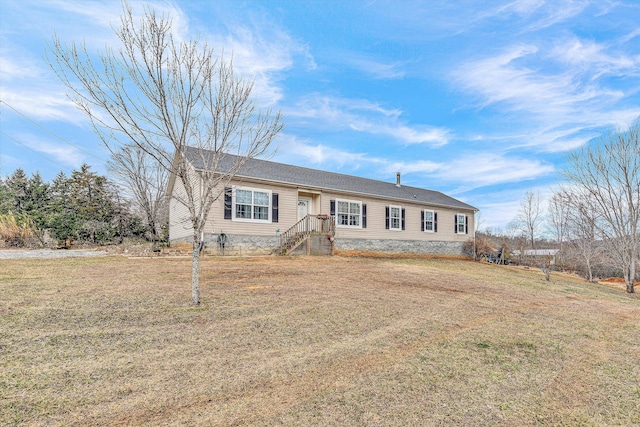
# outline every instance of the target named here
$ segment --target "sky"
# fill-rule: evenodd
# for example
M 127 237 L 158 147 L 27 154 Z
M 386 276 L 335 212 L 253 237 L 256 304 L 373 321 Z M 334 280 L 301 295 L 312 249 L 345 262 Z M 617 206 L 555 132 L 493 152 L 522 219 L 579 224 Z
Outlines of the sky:
M 392 182 L 401 171 L 403 184 L 440 191 L 479 209 L 479 228 L 504 229 L 514 218 L 526 191 L 540 192 L 543 201 L 560 182 L 567 154 L 607 133 L 628 128 L 640 114 L 640 0 L 400 1 L 159 1 L 129 3 L 138 14 L 145 5 L 172 17 L 174 30 L 180 38 L 204 40 L 218 52 L 233 56 L 235 71 L 255 81 L 253 94 L 259 107 L 282 111 L 285 127 L 272 146 L 273 161 Z M 47 64 L 46 50 L 55 32 L 62 42 L 84 41 L 91 52 L 118 46 L 112 28 L 119 26 L 120 0 L 0 0 L 0 176 L 5 177 L 19 167 L 50 182 L 60 170 L 68 175 L 86 162 L 97 172 L 108 176 L 105 163 L 109 156 L 84 115 L 67 98 L 66 89 Z

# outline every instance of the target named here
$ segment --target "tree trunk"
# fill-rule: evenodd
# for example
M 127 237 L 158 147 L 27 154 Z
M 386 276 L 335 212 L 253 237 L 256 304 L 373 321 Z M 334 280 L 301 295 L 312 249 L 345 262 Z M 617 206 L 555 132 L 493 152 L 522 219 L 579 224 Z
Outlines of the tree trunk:
M 588 257 L 584 257 L 586 258 L 586 263 L 588 275 L 588 280 L 590 283 L 594 282 L 593 278 L 593 274 L 589 258 Z
M 634 287 L 635 271 L 635 261 L 633 261 L 629 267 L 624 269 L 624 276 L 626 287 L 626 292 L 629 293 L 634 293 L 635 291 Z
M 192 302 L 195 306 L 200 304 L 199 272 L 200 243 L 199 236 L 194 236 L 193 248 L 192 269 Z

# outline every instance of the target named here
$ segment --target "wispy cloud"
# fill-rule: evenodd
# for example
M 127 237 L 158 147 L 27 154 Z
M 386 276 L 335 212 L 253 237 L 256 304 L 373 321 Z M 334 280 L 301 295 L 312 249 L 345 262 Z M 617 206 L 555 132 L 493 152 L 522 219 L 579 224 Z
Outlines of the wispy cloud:
M 468 197 L 467 202 L 475 206 L 482 206 L 479 217 L 481 230 L 491 229 L 495 232 L 504 231 L 514 220 L 519 210 L 526 191 L 530 191 L 540 195 L 540 204 L 543 212 L 547 212 L 547 203 L 552 194 L 551 189 L 546 185 L 535 185 L 526 187 L 526 189 L 516 186 L 511 187 L 503 185 L 500 191 L 496 191 L 492 188 L 478 191 Z
M 555 172 L 554 166 L 538 159 L 531 159 L 483 151 L 484 152 L 466 152 L 436 171 L 435 175 L 440 179 L 450 182 L 460 183 L 462 188 L 456 191 L 468 191 L 472 189 L 506 183 L 515 183 L 530 180 Z
M 426 144 L 433 147 L 439 147 L 445 145 L 449 142 L 449 129 L 426 125 L 410 125 L 403 121 L 401 111 L 394 109 L 387 109 L 377 104 L 364 100 L 354 100 L 324 96 L 319 94 L 314 94 L 301 98 L 295 108 L 284 111 L 288 117 L 300 120 L 312 121 L 314 125 L 325 129 L 340 130 L 348 129 L 358 132 L 388 137 L 405 144 Z
M 443 164 L 436 162 L 424 160 L 419 160 L 414 162 L 390 162 L 384 167 L 384 171 L 388 174 L 392 174 L 396 172 L 400 172 L 404 174 L 411 174 L 428 175 L 446 168 Z
M 539 7 L 538 10 L 541 16 L 534 20 L 532 24 L 526 29 L 529 31 L 534 31 L 550 27 L 557 24 L 564 22 L 582 13 L 590 3 L 590 1 L 569 0 L 571 1 L 535 2 L 538 3 L 543 3 L 545 7 Z
M 6 86 L 6 83 L 13 82 L 23 79 L 33 79 L 42 77 L 42 72 L 41 68 L 27 58 L 19 58 L 15 56 L 16 52 L 9 52 L 4 49 L 0 49 L 0 82 L 2 82 L 2 86 Z
M 610 86 L 600 78 L 604 75 L 636 75 L 639 70 L 639 58 L 623 54 L 613 55 L 606 51 L 605 46 L 573 37 L 557 42 L 552 46 L 543 50 L 532 44 L 510 46 L 498 54 L 469 61 L 454 71 L 453 77 L 463 90 L 477 94 L 480 108 L 496 108 L 514 115 L 519 121 L 520 129 L 529 128 L 529 137 L 513 146 L 536 146 L 543 151 L 558 151 L 574 148 L 589 139 L 598 128 L 609 126 L 615 122 L 615 117 L 629 116 L 621 102 L 631 94 Z
M 478 93 L 482 98 L 482 106 L 486 106 L 496 103 L 506 103 L 513 109 L 525 110 L 539 114 L 546 114 L 553 107 L 556 114 L 558 110 L 565 112 L 569 110 L 573 102 L 588 95 L 574 94 L 575 84 L 570 73 L 544 74 L 525 65 L 523 61 L 538 53 L 538 48 L 532 45 L 517 45 L 509 48 L 497 55 L 469 62 L 454 72 L 454 77 L 465 89 Z
M 349 170 L 356 170 L 363 166 L 381 163 L 380 159 L 370 157 L 365 153 L 359 153 L 341 149 L 337 147 L 319 143 L 315 144 L 305 140 L 301 140 L 294 136 L 284 134 L 278 141 L 278 149 L 276 155 L 277 161 L 285 163 L 296 164 L 307 164 L 315 167 L 330 166 L 331 169 L 340 169 L 347 166 Z
M 306 44 L 296 39 L 283 29 L 263 19 L 254 18 L 245 22 L 231 17 L 224 28 L 214 32 L 208 31 L 203 35 L 206 39 L 207 43 L 220 53 L 224 50 L 224 55 L 227 60 L 233 59 L 234 71 L 240 75 L 254 81 L 253 95 L 261 105 L 273 106 L 283 99 L 283 92 L 281 81 L 284 72 L 291 69 L 295 65 L 300 65 L 309 70 L 316 69 L 316 63 Z
M 403 68 L 405 64 L 399 61 L 389 62 L 367 56 L 361 53 L 351 52 L 347 52 L 341 56 L 343 63 L 349 65 L 354 68 L 359 72 L 370 76 L 376 79 L 396 79 L 405 77 L 406 73 Z
M 35 84 L 32 89 L 20 88 L 15 89 L 0 86 L 0 91 L 4 101 L 22 115 L 26 116 L 30 119 L 43 120 L 57 120 L 72 123 L 76 125 L 88 124 L 88 120 L 64 94 L 63 92 L 55 91 L 48 92 L 44 90 L 48 86 Z
M 76 148 L 68 144 L 60 143 L 55 143 L 49 140 L 43 139 L 39 136 L 28 133 L 14 133 L 13 138 L 30 149 L 52 159 L 63 166 L 78 168 L 85 160 L 85 156 Z
M 327 144 L 322 144 L 299 140 L 294 135 L 287 135 L 279 140 L 279 147 L 276 160 L 286 163 L 304 163 L 323 169 L 338 169 L 347 168 L 352 171 L 365 167 L 379 171 L 382 176 L 393 176 L 396 172 L 400 172 L 412 181 L 420 182 L 437 180 L 442 185 L 458 185 L 452 193 L 463 193 L 479 188 L 508 183 L 512 184 L 532 180 L 555 173 L 555 169 L 553 165 L 537 159 L 531 159 L 497 153 L 481 152 L 463 152 L 454 161 L 435 161 L 419 159 L 412 161 L 396 161 L 377 157 L 365 152 L 354 152 Z
M 551 57 L 553 57 L 558 61 L 574 67 L 579 67 L 580 70 L 587 75 L 587 78 L 593 81 L 605 75 L 612 75 L 617 76 L 636 73 L 640 71 L 640 55 L 630 56 L 632 55 L 618 54 L 614 55 L 607 52 L 608 46 L 587 40 L 581 40 L 576 37 L 558 42 L 551 52 Z

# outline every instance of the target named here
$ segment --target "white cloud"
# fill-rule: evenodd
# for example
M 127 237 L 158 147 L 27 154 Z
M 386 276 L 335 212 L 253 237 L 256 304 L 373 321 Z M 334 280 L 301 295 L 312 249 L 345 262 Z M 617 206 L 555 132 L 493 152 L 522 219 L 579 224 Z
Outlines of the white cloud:
M 391 162 L 383 168 L 387 174 L 392 174 L 396 172 L 400 172 L 403 174 L 418 174 L 427 175 L 445 169 L 442 164 L 435 162 L 423 160 L 419 160 L 414 162 Z
M 529 31 L 533 31 L 547 28 L 566 21 L 582 13 L 590 3 L 590 1 L 581 1 L 577 0 L 557 1 L 543 3 L 548 7 L 542 9 L 542 16 L 534 21 L 528 28 Z
M 75 105 L 62 92 L 48 92 L 44 84 L 40 89 L 35 87 L 30 90 L 24 88 L 19 91 L 8 90 L 6 87 L 0 87 L 0 91 L 5 102 L 22 115 L 30 119 L 43 120 L 59 120 L 79 125 L 88 123 L 85 115 L 78 111 Z
M 407 73 L 402 69 L 404 64 L 404 63 L 398 61 L 388 62 L 368 57 L 360 53 L 348 52 L 342 56 L 342 62 L 355 68 L 360 72 L 371 76 L 376 79 L 394 79 L 403 78 Z
M 622 121 L 629 122 L 630 108 L 623 106 L 626 99 L 633 94 L 607 85 L 603 75 L 628 76 L 636 75 L 639 71 L 640 58 L 622 54 L 611 54 L 606 46 L 574 38 L 557 41 L 548 51 L 527 43 L 506 48 L 500 54 L 468 61 L 452 74 L 462 90 L 477 94 L 481 108 L 494 108 L 507 112 L 516 120 L 520 131 L 525 130 L 526 136 L 513 135 L 512 147 L 536 147 L 539 151 L 554 152 L 568 150 L 580 145 L 602 129 L 620 121 L 620 117 L 626 117 Z
M 543 214 L 547 212 L 547 204 L 548 200 L 552 194 L 548 186 L 535 186 L 531 187 L 516 187 L 506 188 L 501 191 L 477 192 L 466 201 L 480 209 L 481 230 L 485 230 L 490 227 L 494 231 L 504 231 L 517 215 L 526 191 L 531 191 L 536 194 L 540 194 L 540 204 Z
M 454 183 L 460 186 L 450 192 L 458 194 L 482 187 L 508 183 L 512 184 L 532 180 L 549 175 L 555 172 L 554 166 L 541 160 L 517 157 L 495 152 L 464 152 L 453 160 L 439 161 L 426 160 L 406 161 L 397 161 L 376 157 L 364 152 L 353 152 L 329 145 L 312 143 L 300 140 L 292 135 L 284 135 L 279 141 L 277 156 L 279 162 L 299 164 L 301 162 L 323 169 L 334 170 L 347 167 L 351 170 L 356 170 L 362 167 L 375 167 L 381 174 L 390 176 L 399 171 L 404 175 L 416 175 L 423 179 L 436 180 L 444 185 Z
M 552 50 L 551 55 L 559 61 L 567 64 L 573 67 L 580 67 L 588 76 L 590 80 L 595 80 L 606 74 L 621 75 L 632 73 L 640 69 L 640 55 L 632 56 L 621 54 L 615 56 L 606 52 L 607 46 L 590 41 L 586 41 L 575 38 L 567 40 L 563 40 L 557 43 L 556 47 Z
M 359 132 L 390 137 L 405 144 L 426 144 L 433 147 L 439 147 L 445 145 L 449 142 L 449 130 L 442 128 L 425 125 L 409 125 L 401 120 L 401 111 L 394 109 L 386 109 L 377 104 L 364 100 L 353 100 L 312 94 L 301 99 L 295 107 L 284 112 L 287 117 L 302 120 L 312 119 L 313 126 L 317 126 L 331 131 L 349 129 Z
M 283 97 L 283 91 L 280 81 L 282 73 L 292 68 L 297 57 L 301 57 L 303 62 L 308 69 L 314 69 L 316 65 L 307 45 L 298 41 L 285 31 L 269 22 L 257 20 L 246 22 L 231 18 L 223 31 L 209 32 L 204 35 L 208 44 L 221 54 L 224 49 L 224 55 L 227 60 L 233 58 L 234 71 L 243 77 L 254 80 L 254 86 L 252 94 L 261 105 L 272 106 L 278 103 Z
M 23 58 L 16 58 L 13 53 L 10 54 L 3 49 L 0 58 L 0 81 L 3 82 L 3 86 L 8 82 L 26 78 L 30 79 L 41 78 L 41 69 L 34 63 Z
M 537 159 L 522 158 L 484 151 L 486 152 L 470 152 L 464 153 L 452 161 L 445 163 L 434 175 L 439 178 L 451 182 L 461 183 L 461 188 L 454 192 L 469 191 L 476 188 L 506 183 L 515 183 L 535 179 L 555 172 L 554 166 Z
M 68 144 L 58 143 L 54 143 L 49 140 L 46 140 L 32 134 L 22 133 L 16 133 L 13 138 L 34 151 L 42 154 L 46 157 L 52 157 L 55 161 L 60 163 L 63 165 L 75 168 L 80 167 L 85 160 L 85 156 L 76 148 Z
M 523 65 L 521 61 L 538 53 L 538 48 L 532 45 L 518 45 L 506 49 L 502 54 L 469 62 L 453 73 L 455 78 L 465 89 L 478 93 L 485 99 L 481 102 L 483 106 L 501 102 L 506 103 L 513 109 L 530 111 L 539 114 L 544 114 L 551 108 L 564 111 L 568 110 L 575 97 L 571 92 L 575 85 L 570 74 L 559 73 L 551 75 L 545 75 Z
M 519 198 L 508 200 L 508 196 L 502 195 L 505 201 L 489 203 L 483 202 L 482 199 L 478 200 L 482 205 L 474 204 L 473 200 L 470 203 L 475 206 L 480 208 L 480 231 L 486 230 L 490 228 L 495 231 L 504 230 L 514 218 L 519 208 L 520 204 Z
M 626 43 L 635 38 L 640 36 L 640 28 L 639 28 L 632 31 L 618 40 L 621 43 Z
M 348 166 L 350 170 L 356 170 L 363 165 L 379 163 L 379 159 L 371 158 L 365 153 L 355 153 L 332 146 L 321 144 L 311 144 L 306 141 L 298 140 L 295 136 L 286 134 L 279 138 L 278 149 L 276 155 L 277 161 L 290 164 L 309 164 L 327 170 L 335 170 Z

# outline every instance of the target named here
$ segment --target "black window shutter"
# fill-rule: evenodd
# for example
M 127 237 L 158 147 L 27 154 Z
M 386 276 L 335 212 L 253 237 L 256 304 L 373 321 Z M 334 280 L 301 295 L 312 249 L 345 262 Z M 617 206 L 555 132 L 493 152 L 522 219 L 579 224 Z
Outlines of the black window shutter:
M 336 205 L 335 200 L 330 200 L 330 214 L 331 216 L 335 216 L 336 214 Z
M 272 193 L 272 222 L 275 223 L 279 222 L 278 210 L 279 206 L 278 207 L 279 201 L 279 197 L 278 193 Z
M 362 204 L 362 228 L 367 228 L 367 208 L 366 204 Z
M 402 216 L 402 230 L 405 230 L 405 208 L 402 208 L 401 214 Z
M 458 216 L 459 215 L 455 214 L 454 219 L 454 233 L 457 233 L 458 231 Z
M 385 221 L 385 228 L 388 229 L 390 228 L 389 224 L 390 220 L 389 218 L 390 212 L 389 206 L 386 206 L 385 209 L 386 220 Z
M 434 213 L 434 232 L 437 232 L 437 213 Z
M 225 187 L 224 194 L 224 220 L 228 220 L 232 219 L 232 188 L 230 187 Z
M 468 216 L 465 216 L 465 234 L 468 234 Z
M 425 232 L 425 211 L 423 210 L 421 210 L 421 231 Z

